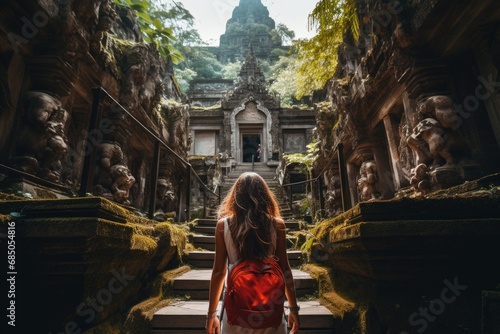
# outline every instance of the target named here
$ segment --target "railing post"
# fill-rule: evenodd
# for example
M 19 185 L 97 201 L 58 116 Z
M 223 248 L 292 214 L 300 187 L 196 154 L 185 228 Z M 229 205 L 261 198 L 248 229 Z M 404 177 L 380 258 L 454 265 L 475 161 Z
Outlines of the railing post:
M 339 174 L 341 185 L 342 201 L 343 211 L 345 212 L 351 208 L 351 203 L 349 195 L 349 191 L 347 171 L 346 163 L 343 151 L 343 144 L 339 143 L 337 147 L 337 151 L 339 168 Z
M 203 218 L 207 218 L 207 209 L 206 211 L 207 205 L 207 189 L 205 188 L 203 188 Z
M 192 170 L 190 165 L 187 166 L 186 186 L 186 221 L 190 221 L 190 209 L 191 191 L 191 170 Z
M 156 206 L 157 181 L 158 179 L 159 167 L 161 151 L 160 142 L 156 141 L 155 143 L 153 160 L 152 162 L 152 166 L 150 178 L 150 184 L 151 186 L 150 191 L 150 195 L 149 208 L 148 215 L 149 219 L 153 219 Z
M 99 142 L 93 141 L 90 140 L 92 135 L 95 134 L 95 130 L 99 129 L 99 124 L 102 118 L 102 109 L 103 111 L 102 103 L 104 96 L 103 91 L 101 87 L 92 88 L 93 94 L 93 101 L 91 114 L 88 129 L 84 143 L 84 150 L 87 150 L 87 145 L 92 145 L 89 153 L 85 155 L 81 179 L 81 183 L 79 191 L 79 196 L 85 196 L 89 192 L 90 192 L 93 185 L 94 171 L 94 167 L 96 162 L 97 148 Z
M 321 179 L 318 179 L 319 187 L 320 206 L 320 209 L 321 217 L 324 218 L 324 213 L 323 215 L 324 210 L 324 206 L 325 206 L 324 202 L 323 189 L 323 183 Z

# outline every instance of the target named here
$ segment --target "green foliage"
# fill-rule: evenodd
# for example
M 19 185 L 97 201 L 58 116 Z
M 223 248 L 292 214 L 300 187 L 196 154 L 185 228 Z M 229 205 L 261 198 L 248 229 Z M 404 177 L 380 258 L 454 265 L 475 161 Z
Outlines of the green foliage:
M 309 40 L 298 40 L 295 45 L 298 49 L 298 60 L 300 64 L 298 73 L 297 82 L 299 88 L 297 94 L 298 99 L 305 95 L 311 95 L 314 90 L 322 89 L 328 81 L 334 76 L 338 61 L 338 49 L 342 42 L 345 34 L 350 32 L 356 40 L 359 36 L 359 20 L 357 14 L 355 0 L 320 0 L 313 11 L 309 16 L 309 28 L 316 28 L 317 32 L 316 36 Z
M 307 154 L 302 154 L 298 153 L 283 155 L 287 166 L 295 163 L 300 164 L 301 168 L 305 169 L 305 173 L 307 174 L 309 186 L 308 186 L 310 194 L 307 194 L 307 207 L 310 207 L 310 210 L 312 217 L 315 217 L 317 212 L 316 207 L 316 198 L 313 183 L 313 177 L 312 172 L 314 163 L 318 157 L 319 147 L 319 141 L 315 140 L 307 145 Z
M 196 78 L 204 78 L 208 79 L 215 78 L 222 78 L 223 65 L 218 61 L 213 53 L 201 48 L 197 48 L 190 56 L 188 67 L 195 71 L 197 73 Z
M 307 154 L 298 153 L 288 154 L 283 155 L 287 166 L 296 163 L 301 165 L 306 171 L 310 173 L 316 160 L 318 156 L 319 148 L 319 141 L 315 140 L 307 145 Z
M 113 0 L 116 4 L 130 9 L 135 12 L 139 26 L 143 34 L 143 38 L 146 43 L 155 44 L 161 56 L 166 59 L 170 56 L 175 65 L 176 64 L 184 59 L 179 51 L 174 48 L 173 43 L 177 40 L 174 36 L 171 28 L 165 27 L 164 22 L 170 15 L 168 12 L 155 10 L 150 1 L 148 0 Z
M 290 45 L 293 40 L 295 37 L 295 32 L 287 27 L 284 23 L 279 23 L 275 29 L 274 29 L 270 32 L 273 42 L 278 45 Z
M 269 78 L 272 82 L 270 89 L 273 92 L 279 93 L 281 97 L 281 104 L 284 106 L 291 105 L 299 88 L 296 79 L 299 66 L 296 54 L 293 55 L 280 57 L 278 61 L 271 67 L 271 74 Z
M 223 66 L 223 78 L 226 79 L 234 79 L 238 77 L 240 71 L 242 66 L 242 62 L 238 60 L 238 61 L 231 63 L 229 63 Z
M 189 68 L 184 68 L 186 69 L 175 69 L 175 75 L 178 82 L 180 88 L 183 93 L 186 93 L 189 88 L 189 84 L 191 80 L 192 80 L 196 77 L 197 73 Z

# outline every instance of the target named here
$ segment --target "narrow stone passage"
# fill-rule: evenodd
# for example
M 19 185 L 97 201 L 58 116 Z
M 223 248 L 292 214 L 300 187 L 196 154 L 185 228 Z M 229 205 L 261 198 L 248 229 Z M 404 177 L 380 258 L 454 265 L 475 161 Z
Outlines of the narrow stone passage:
M 209 286 L 214 257 L 215 233 L 216 218 L 210 219 L 197 219 L 192 231 L 191 242 L 196 250 L 187 252 L 184 259 L 193 269 L 174 280 L 173 286 L 174 294 L 179 296 L 180 300 L 155 312 L 152 323 L 152 334 L 204 334 L 205 318 L 208 307 Z M 318 284 L 307 272 L 300 270 L 300 265 L 304 264 L 301 251 L 289 249 L 287 253 L 293 273 L 297 296 L 299 300 L 300 309 L 301 334 L 333 334 L 334 318 L 332 313 L 317 300 L 317 288 Z M 265 165 L 255 165 L 253 170 L 262 176 L 276 194 L 278 184 L 274 177 L 274 172 Z M 242 165 L 232 170 L 226 179 L 224 189 L 228 190 L 240 174 L 248 170 L 251 166 Z M 303 226 L 293 219 L 290 212 L 285 209 L 284 213 L 287 230 L 291 232 L 299 230 Z M 221 306 L 219 306 L 219 315 Z

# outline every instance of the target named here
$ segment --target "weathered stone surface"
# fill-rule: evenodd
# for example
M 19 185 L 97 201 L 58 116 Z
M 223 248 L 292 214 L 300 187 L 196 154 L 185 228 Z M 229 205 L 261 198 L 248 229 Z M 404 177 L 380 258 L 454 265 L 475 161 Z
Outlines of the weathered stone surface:
M 185 158 L 189 149 L 189 112 L 183 104 L 183 97 L 174 81 L 171 61 L 164 61 L 155 46 L 144 42 L 133 11 L 119 7 L 112 0 L 93 0 L 85 4 L 75 1 L 29 1 L 5 4 L 0 16 L 0 50 L 5 56 L 0 64 L 2 76 L 0 87 L 5 97 L 0 104 L 0 123 L 3 130 L 0 134 L 0 163 L 34 176 L 30 177 L 25 174 L 5 172 L 7 176 L 0 188 L 7 192 L 12 184 L 22 192 L 36 198 L 53 197 L 50 192 L 46 195 L 31 183 L 46 185 L 57 183 L 57 196 L 69 196 L 80 191 L 82 185 L 86 185 L 85 192 L 103 196 L 124 205 L 133 206 L 140 211 L 147 211 L 150 192 L 151 162 L 154 156 L 155 136 L 168 144 L 179 157 Z M 160 175 L 170 177 L 176 191 L 183 192 L 179 176 L 185 172 L 185 167 L 169 154 L 163 153 Z M 96 85 L 101 86 L 112 97 L 102 99 L 100 119 L 89 129 Z M 95 164 L 83 170 L 84 159 L 98 150 Z M 93 170 L 94 180 L 82 180 L 82 176 L 89 170 Z M 128 115 L 122 107 L 133 116 Z
M 34 321 L 38 322 L 39 331 L 64 331 L 65 327 L 87 329 L 117 313 L 123 312 L 135 302 L 140 301 L 142 286 L 148 275 L 158 273 L 178 262 L 186 242 L 184 233 L 168 223 L 159 223 L 135 217 L 128 211 L 102 198 L 79 198 L 78 199 L 54 200 L 1 201 L 0 206 L 1 215 L 10 214 L 7 220 L 15 222 L 16 259 L 15 270 L 18 274 L 16 283 L 17 321 L 17 327 L 29 326 Z M 33 311 L 33 301 L 44 300 L 44 307 L 38 307 Z M 6 233 L 7 227 L 5 222 L 1 224 L 2 233 Z

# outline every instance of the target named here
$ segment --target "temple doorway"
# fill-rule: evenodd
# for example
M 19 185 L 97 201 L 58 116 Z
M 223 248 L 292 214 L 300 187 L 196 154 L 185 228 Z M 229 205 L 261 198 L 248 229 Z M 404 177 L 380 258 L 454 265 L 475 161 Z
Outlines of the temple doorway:
M 242 163 L 260 162 L 262 153 L 260 147 L 261 149 L 261 138 L 260 134 L 242 134 Z

